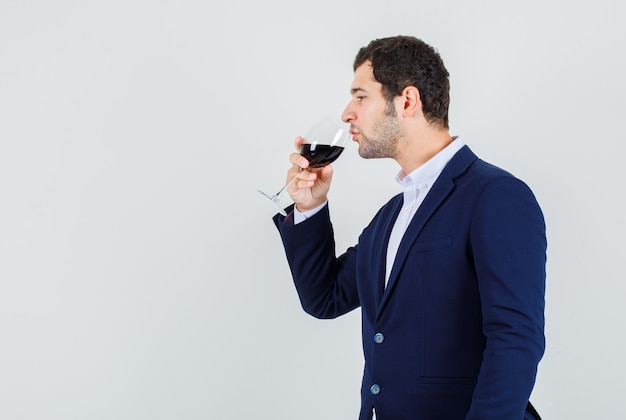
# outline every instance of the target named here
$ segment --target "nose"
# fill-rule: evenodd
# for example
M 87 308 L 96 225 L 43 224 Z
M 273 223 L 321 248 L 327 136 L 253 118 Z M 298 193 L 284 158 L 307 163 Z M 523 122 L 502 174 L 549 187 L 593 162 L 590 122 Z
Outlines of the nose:
M 342 121 L 346 123 L 350 123 L 354 121 L 355 116 L 353 111 L 351 109 L 350 103 L 349 103 L 344 110 L 342 114 Z

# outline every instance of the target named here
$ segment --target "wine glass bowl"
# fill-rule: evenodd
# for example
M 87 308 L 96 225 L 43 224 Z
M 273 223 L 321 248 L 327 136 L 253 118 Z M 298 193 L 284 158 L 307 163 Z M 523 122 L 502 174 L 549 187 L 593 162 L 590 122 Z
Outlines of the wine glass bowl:
M 336 160 L 343 151 L 346 144 L 350 136 L 348 128 L 345 124 L 333 120 L 330 116 L 319 121 L 309 129 L 303 137 L 304 141 L 300 148 L 300 152 L 309 162 L 309 168 L 318 168 L 323 166 Z
M 300 147 L 300 154 L 306 158 L 309 162 L 308 168 L 320 168 L 335 161 L 342 153 L 351 136 L 347 125 L 339 120 L 332 117 L 325 117 L 312 126 L 303 136 L 303 142 Z M 287 216 L 280 202 L 279 197 L 282 192 L 298 178 L 297 174 L 275 194 L 271 196 L 260 190 L 257 191 L 269 199 L 278 209 L 283 216 Z

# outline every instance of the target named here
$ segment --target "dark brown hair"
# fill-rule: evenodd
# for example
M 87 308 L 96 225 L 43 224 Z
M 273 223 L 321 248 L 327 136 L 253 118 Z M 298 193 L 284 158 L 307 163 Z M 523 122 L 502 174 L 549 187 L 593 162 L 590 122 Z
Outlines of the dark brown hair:
M 397 36 L 373 40 L 367 46 L 360 49 L 356 56 L 353 66 L 354 70 L 367 61 L 371 62 L 375 79 L 382 84 L 382 91 L 385 98 L 389 103 L 407 87 L 412 86 L 416 87 L 419 91 L 422 104 L 422 110 L 428 122 L 440 128 L 448 129 L 449 87 L 449 75 L 439 54 L 434 48 L 417 38 L 410 36 Z

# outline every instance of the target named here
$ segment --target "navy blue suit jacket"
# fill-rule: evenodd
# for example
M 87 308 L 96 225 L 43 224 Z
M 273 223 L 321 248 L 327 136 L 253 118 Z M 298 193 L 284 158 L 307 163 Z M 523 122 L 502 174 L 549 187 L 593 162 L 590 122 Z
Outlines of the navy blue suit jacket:
M 544 314 L 546 243 L 544 219 L 538 203 L 528 186 L 507 172 L 480 159 L 465 145 L 448 163 L 419 208 L 403 238 L 386 289 L 384 282 L 388 238 L 403 201 L 401 193 L 383 206 L 359 237 L 358 244 L 337 257 L 328 207 L 298 225 L 288 224 L 280 214 L 275 217 L 301 303 L 305 311 L 317 318 L 334 318 L 361 306 L 365 367 L 362 385 L 361 420 L 369 419 L 374 406 L 379 420 L 531 419 L 526 407 L 535 381 L 537 366 L 544 352 Z

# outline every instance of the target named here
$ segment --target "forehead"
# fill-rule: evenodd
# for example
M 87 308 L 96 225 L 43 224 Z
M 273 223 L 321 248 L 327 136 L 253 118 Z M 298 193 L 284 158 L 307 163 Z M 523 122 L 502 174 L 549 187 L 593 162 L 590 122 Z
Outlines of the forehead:
M 367 61 L 362 64 L 355 70 L 354 77 L 351 88 L 351 92 L 354 93 L 358 91 L 364 91 L 369 93 L 380 92 L 382 86 L 379 82 L 375 80 L 373 73 L 373 68 L 371 62 Z

